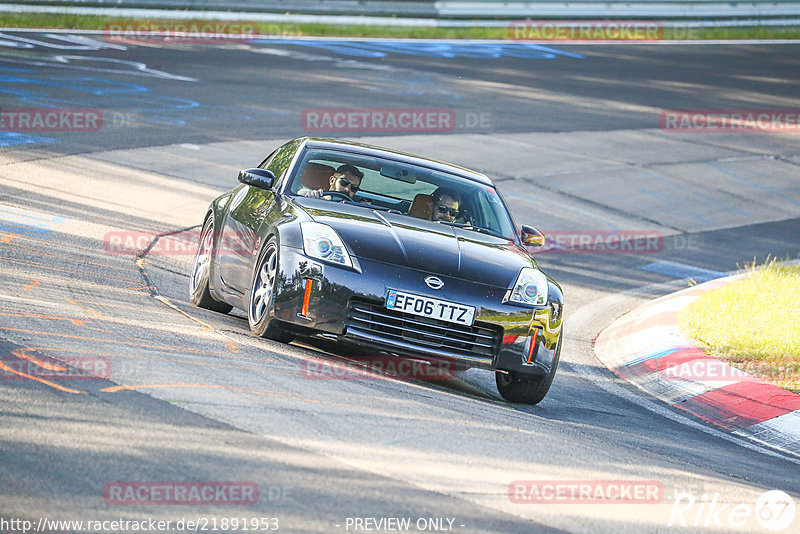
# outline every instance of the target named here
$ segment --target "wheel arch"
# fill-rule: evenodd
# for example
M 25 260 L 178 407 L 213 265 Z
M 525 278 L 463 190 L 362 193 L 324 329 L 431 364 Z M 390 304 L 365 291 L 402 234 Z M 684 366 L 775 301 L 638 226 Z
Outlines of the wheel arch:
M 229 192 L 213 200 L 206 210 L 202 228 L 204 228 L 209 218 L 213 216 L 213 242 L 209 268 L 209 292 L 214 299 L 236 306 L 236 303 L 230 302 L 226 297 L 226 293 L 222 291 L 218 291 L 219 284 L 221 284 L 218 261 L 219 248 L 221 240 L 220 239 L 225 218 L 227 215 L 227 205 L 233 195 Z

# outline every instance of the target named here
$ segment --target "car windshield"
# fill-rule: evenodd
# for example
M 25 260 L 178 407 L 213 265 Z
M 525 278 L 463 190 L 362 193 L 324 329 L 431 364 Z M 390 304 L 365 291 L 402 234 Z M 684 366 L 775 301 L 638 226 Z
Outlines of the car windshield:
M 288 189 L 288 193 L 308 197 L 310 192 L 322 190 L 325 200 L 362 204 L 366 207 L 433 221 L 514 240 L 514 228 L 510 216 L 494 187 L 478 183 L 458 175 L 398 161 L 327 149 L 310 149 L 304 153 Z

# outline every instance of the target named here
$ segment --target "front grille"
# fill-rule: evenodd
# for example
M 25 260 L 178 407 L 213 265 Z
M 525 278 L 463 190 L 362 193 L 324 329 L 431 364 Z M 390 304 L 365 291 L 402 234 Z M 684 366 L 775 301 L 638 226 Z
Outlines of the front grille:
M 497 353 L 502 337 L 502 328 L 484 323 L 478 323 L 468 326 L 418 316 L 386 308 L 382 305 L 360 300 L 352 299 L 348 308 L 347 327 L 367 332 L 383 339 L 417 347 L 423 351 L 437 350 L 456 355 L 482 359 L 492 359 Z

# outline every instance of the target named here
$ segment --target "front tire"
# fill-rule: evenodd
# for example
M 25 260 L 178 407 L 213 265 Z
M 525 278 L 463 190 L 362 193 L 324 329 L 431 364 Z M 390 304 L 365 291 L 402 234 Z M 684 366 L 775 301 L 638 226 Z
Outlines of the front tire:
M 211 295 L 209 289 L 209 284 L 213 246 L 213 238 L 214 230 L 213 215 L 209 215 L 203 225 L 190 279 L 190 301 L 196 306 L 227 314 L 232 310 L 232 306 L 226 303 L 215 300 Z
M 542 376 L 532 376 L 526 375 L 513 371 L 508 371 L 508 374 L 496 372 L 496 383 L 498 391 L 503 398 L 510 402 L 528 404 L 537 404 L 543 400 L 547 394 L 553 381 L 560 358 L 561 340 L 559 342 L 550 372 Z
M 258 336 L 277 341 L 287 343 L 294 339 L 295 334 L 282 328 L 278 321 L 273 316 L 273 308 L 279 270 L 279 250 L 276 239 L 272 237 L 261 252 L 254 271 L 248 307 L 248 318 L 251 331 Z

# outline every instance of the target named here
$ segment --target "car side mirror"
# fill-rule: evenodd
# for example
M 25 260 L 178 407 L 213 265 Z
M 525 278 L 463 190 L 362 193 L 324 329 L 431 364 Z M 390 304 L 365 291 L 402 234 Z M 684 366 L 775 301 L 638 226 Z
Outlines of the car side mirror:
M 240 170 L 237 181 L 251 186 L 263 189 L 270 190 L 274 184 L 276 179 L 273 172 L 268 170 L 256 168 Z
M 520 232 L 520 237 L 523 245 L 527 247 L 542 247 L 545 243 L 545 236 L 537 229 L 531 226 L 523 225 Z

